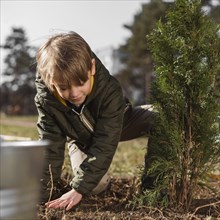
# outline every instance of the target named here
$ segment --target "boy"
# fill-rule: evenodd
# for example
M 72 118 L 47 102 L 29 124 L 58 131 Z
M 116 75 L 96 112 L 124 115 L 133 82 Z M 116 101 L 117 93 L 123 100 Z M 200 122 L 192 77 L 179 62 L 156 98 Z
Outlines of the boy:
M 147 133 L 152 129 L 153 121 L 153 114 L 147 106 L 133 108 L 129 102 L 123 97 L 122 90 L 119 83 L 108 71 L 92 51 L 84 39 L 76 33 L 72 32 L 71 33 L 61 34 L 51 37 L 47 41 L 39 50 L 37 54 L 37 68 L 38 74 L 36 80 L 37 93 L 35 98 L 35 102 L 39 113 L 39 117 L 37 125 L 39 133 L 40 139 L 46 139 L 52 142 L 51 146 L 46 149 L 45 156 L 45 167 L 41 181 L 42 183 L 42 201 L 46 202 L 51 195 L 47 185 L 52 176 L 52 186 L 56 186 L 59 180 L 64 159 L 65 144 L 67 143 L 74 177 L 70 184 L 72 189 L 58 198 L 46 203 L 47 207 L 58 208 L 66 208 L 67 211 L 80 202 L 83 195 L 98 194 L 106 190 L 110 180 L 107 172 L 112 160 L 119 141 L 123 141 L 139 137 Z

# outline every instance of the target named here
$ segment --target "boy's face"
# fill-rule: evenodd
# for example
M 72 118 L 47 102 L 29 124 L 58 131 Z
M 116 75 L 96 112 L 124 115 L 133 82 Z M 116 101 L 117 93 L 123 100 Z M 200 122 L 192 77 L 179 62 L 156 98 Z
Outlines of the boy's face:
M 70 87 L 69 85 L 61 82 L 52 81 L 58 93 L 63 99 L 68 101 L 76 105 L 80 105 L 83 103 L 90 92 L 92 88 L 90 87 L 92 86 L 91 79 L 95 74 L 95 61 L 93 58 L 92 63 L 92 68 L 88 73 L 88 77 L 89 79 L 82 85 L 74 85 L 74 83 L 72 83 Z

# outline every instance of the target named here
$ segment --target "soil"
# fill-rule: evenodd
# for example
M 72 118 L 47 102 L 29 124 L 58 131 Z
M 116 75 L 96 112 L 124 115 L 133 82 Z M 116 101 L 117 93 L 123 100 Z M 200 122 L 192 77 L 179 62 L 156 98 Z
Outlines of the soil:
M 187 213 L 183 213 L 173 210 L 172 207 L 165 209 L 161 209 L 144 206 L 145 205 L 132 206 L 130 201 L 134 201 L 134 195 L 137 195 L 137 189 L 139 188 L 139 184 L 137 178 L 115 178 L 112 178 L 111 187 L 103 194 L 95 196 L 84 197 L 80 204 L 78 205 L 70 211 L 66 211 L 63 209 L 48 209 L 43 206 L 39 206 L 38 213 L 38 219 L 43 220 L 117 220 L 140 220 L 142 219 L 151 220 L 155 219 L 162 220 L 215 220 L 220 219 L 220 197 L 219 184 L 218 180 L 210 182 L 216 191 L 214 192 L 207 189 L 201 189 L 197 194 L 197 199 L 192 202 L 191 210 Z

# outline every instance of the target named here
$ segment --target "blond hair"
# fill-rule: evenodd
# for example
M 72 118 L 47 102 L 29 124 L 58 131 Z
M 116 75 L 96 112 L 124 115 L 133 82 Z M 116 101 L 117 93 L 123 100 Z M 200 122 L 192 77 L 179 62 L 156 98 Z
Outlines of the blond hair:
M 37 70 L 47 87 L 52 91 L 54 90 L 53 85 L 53 80 L 66 83 L 69 85 L 72 81 L 79 86 L 88 80 L 88 72 L 92 67 L 92 52 L 89 45 L 87 43 L 80 35 L 74 32 L 69 33 L 61 34 L 50 37 L 40 48 L 37 53 L 36 59 L 37 61 Z

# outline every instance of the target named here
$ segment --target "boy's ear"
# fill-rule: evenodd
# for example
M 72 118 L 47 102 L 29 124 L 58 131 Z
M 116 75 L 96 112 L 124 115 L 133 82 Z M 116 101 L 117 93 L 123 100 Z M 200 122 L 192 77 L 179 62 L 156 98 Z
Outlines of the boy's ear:
M 92 64 L 91 75 L 95 75 L 96 69 L 96 65 L 94 57 L 92 60 Z

